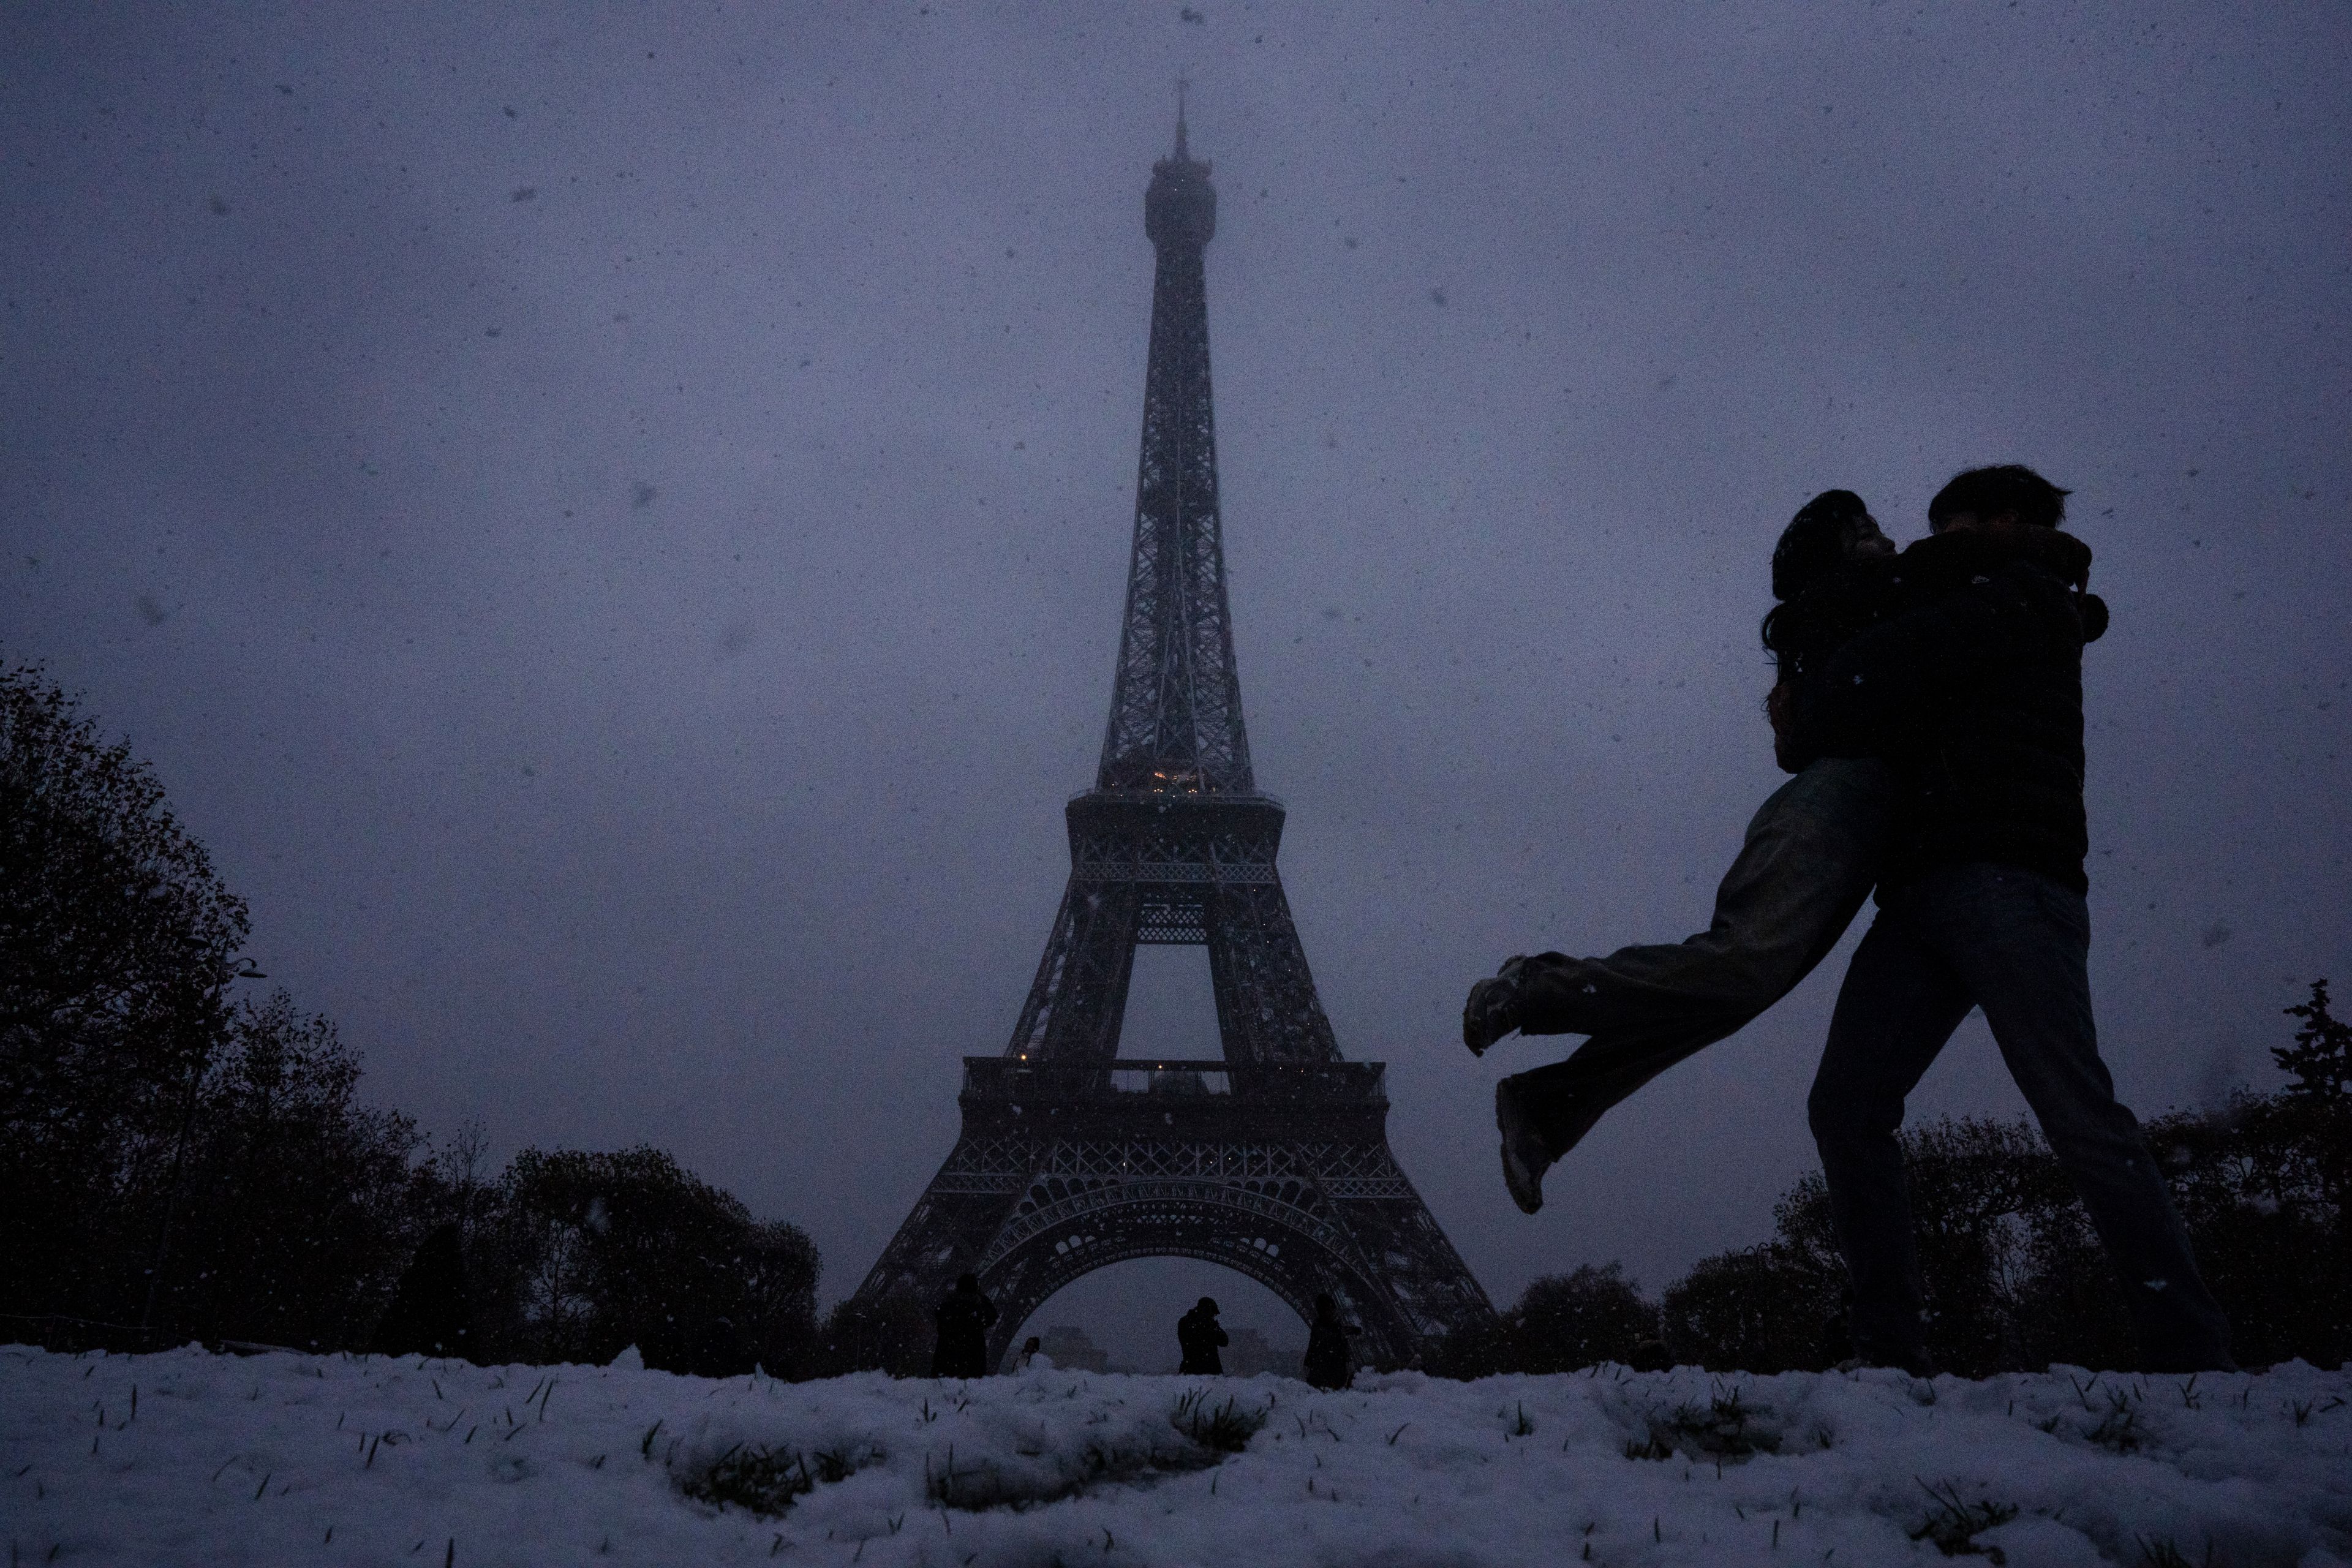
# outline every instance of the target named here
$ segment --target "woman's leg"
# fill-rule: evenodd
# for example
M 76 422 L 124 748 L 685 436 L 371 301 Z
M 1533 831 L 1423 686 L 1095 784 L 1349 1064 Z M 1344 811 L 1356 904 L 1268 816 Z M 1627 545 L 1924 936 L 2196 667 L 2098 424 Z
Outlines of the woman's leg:
M 1894 788 L 1891 773 L 1876 759 L 1823 759 L 1775 793 L 1752 819 L 1741 853 L 1719 887 L 1710 929 L 1680 943 L 1627 947 L 1602 959 L 1568 960 L 1538 969 L 1528 1013 L 1538 1022 L 1528 1033 L 1588 1032 L 1593 1036 L 1561 1063 L 1519 1075 L 1544 1111 L 1545 1134 L 1556 1159 L 1574 1146 L 1605 1111 L 1688 1056 L 1738 1031 L 1800 983 L 1834 948 L 1868 895 L 1882 858 Z
M 1768 797 L 1749 824 L 1740 853 L 1719 886 L 1710 929 L 1679 943 L 1627 947 L 1601 959 L 1569 959 L 1553 952 L 1517 962 L 1511 1024 L 1531 1034 L 1585 1032 L 1594 1036 L 1566 1060 L 1507 1079 L 1498 1088 L 1498 1114 L 1507 1142 L 1518 1128 L 1521 1178 L 1512 1184 L 1523 1209 L 1538 1191 L 1541 1169 L 1570 1151 L 1607 1111 L 1671 1066 L 1738 1030 L 1799 983 L 1835 945 L 1871 889 L 1883 855 L 1895 795 L 1893 773 L 1877 759 L 1822 759 Z M 1475 1035 L 1465 1015 L 1465 1039 Z
M 1521 961 L 1517 973 L 1517 1014 L 1514 1026 L 1530 1034 L 1649 1032 L 1664 1026 L 1712 1026 L 1726 1016 L 1753 1017 L 1786 994 L 1835 945 L 1876 879 L 1896 794 L 1891 769 L 1876 759 L 1825 759 L 1816 762 L 1769 796 L 1751 819 L 1738 855 L 1719 885 L 1709 928 L 1679 942 L 1632 945 L 1598 959 L 1544 953 Z

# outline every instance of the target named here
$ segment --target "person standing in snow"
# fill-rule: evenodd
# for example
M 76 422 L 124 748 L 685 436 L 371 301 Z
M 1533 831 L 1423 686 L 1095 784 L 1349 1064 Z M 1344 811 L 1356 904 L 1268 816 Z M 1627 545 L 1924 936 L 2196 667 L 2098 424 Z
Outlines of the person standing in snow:
M 1181 1356 L 1179 1373 L 1188 1375 L 1222 1375 L 1221 1348 L 1229 1342 L 1228 1335 L 1218 1321 L 1219 1307 L 1213 1298 L 1203 1295 L 1191 1310 L 1180 1317 L 1177 1331 Z
M 996 1306 L 981 1291 L 975 1273 L 962 1273 L 952 1290 L 942 1298 L 935 1310 L 937 1339 L 932 1366 L 933 1377 L 975 1378 L 986 1375 L 986 1331 L 998 1317 Z
M 1023 1372 L 1052 1370 L 1055 1366 L 1053 1359 L 1042 1351 L 1041 1337 L 1033 1335 L 1026 1340 L 1016 1355 L 1014 1370 Z
M 2061 538 L 2065 490 L 2014 464 L 1959 473 L 1929 503 L 1930 535 L 1902 552 L 1908 604 L 1853 638 L 1792 685 L 1786 706 L 1786 748 L 1799 765 L 1817 757 L 1885 757 L 1903 782 L 1873 923 L 1850 963 L 1807 1108 L 1853 1291 L 1853 1331 L 1859 1361 L 1927 1372 L 1921 1290 L 1898 1133 L 1906 1098 L 1966 1015 L 1980 1006 L 2004 1060 L 2087 1210 L 2122 1282 L 2147 1372 L 2232 1370 L 2226 1319 L 2203 1281 L 2159 1171 L 2098 1053 L 2088 979 L 2081 650 L 2105 626 L 2105 609 L 2028 546 Z
M 1743 847 L 1717 889 L 1710 928 L 1682 942 L 1628 946 L 1601 958 L 1570 958 L 1556 952 L 1513 958 L 1470 990 L 1463 1022 L 1465 1044 L 1476 1055 L 1516 1029 L 1530 1036 L 1580 1032 L 1592 1037 L 1567 1060 L 1504 1079 L 1496 1089 L 1506 1187 L 1524 1213 L 1539 1210 L 1543 1173 L 1580 1141 L 1604 1112 L 1675 1063 L 1739 1029 L 1795 986 L 1834 947 L 1875 882 L 1897 791 L 1891 769 L 1876 757 L 1822 757 L 1801 767 L 1781 763 L 1796 776 L 1769 797 L 1748 825 Z M 1776 694 L 1891 608 L 1903 588 L 1893 546 L 1856 493 L 1832 489 L 1802 506 L 1780 536 L 1770 562 L 1775 605 L 1761 630 L 1782 682 Z
M 380 1321 L 370 1347 L 374 1353 L 394 1355 L 418 1352 L 454 1357 L 464 1357 L 470 1348 L 472 1306 L 463 1261 L 460 1226 L 450 1220 L 428 1234 L 397 1282 L 394 1300 Z
M 1349 1336 L 1360 1331 L 1341 1321 L 1334 1297 L 1328 1291 L 1317 1294 L 1316 1311 L 1304 1357 L 1303 1371 L 1307 1383 L 1328 1391 L 1347 1388 L 1351 1381 L 1353 1369 Z

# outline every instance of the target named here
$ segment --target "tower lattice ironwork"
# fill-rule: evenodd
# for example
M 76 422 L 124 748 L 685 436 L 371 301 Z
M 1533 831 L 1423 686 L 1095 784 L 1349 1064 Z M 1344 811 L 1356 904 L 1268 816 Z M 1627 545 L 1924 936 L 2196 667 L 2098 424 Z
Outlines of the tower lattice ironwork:
M 1382 1064 L 1343 1061 L 1314 984 L 1275 863 L 1286 810 L 1255 786 L 1244 728 L 1223 567 L 1208 347 L 1203 254 L 1216 224 L 1210 165 L 1190 157 L 1181 108 L 1173 156 L 1154 163 L 1144 223 L 1157 257 L 1130 574 L 1109 719 L 1096 785 L 1066 805 L 1073 868 L 1042 960 L 1004 1054 L 965 1058 L 960 1140 L 856 1293 L 869 1306 L 907 1295 L 928 1306 L 969 1270 L 1001 1308 L 989 1352 L 995 1365 L 1017 1328 L 1055 1291 L 1094 1268 L 1135 1257 L 1205 1258 L 1256 1279 L 1309 1319 L 1316 1292 L 1329 1289 L 1365 1331 L 1360 1352 L 1371 1364 L 1405 1365 L 1444 1335 L 1491 1318 L 1492 1307 L 1389 1150 Z M 1206 945 L 1222 1041 L 1222 1060 L 1122 1060 L 1118 1052 L 1135 950 L 1144 942 Z

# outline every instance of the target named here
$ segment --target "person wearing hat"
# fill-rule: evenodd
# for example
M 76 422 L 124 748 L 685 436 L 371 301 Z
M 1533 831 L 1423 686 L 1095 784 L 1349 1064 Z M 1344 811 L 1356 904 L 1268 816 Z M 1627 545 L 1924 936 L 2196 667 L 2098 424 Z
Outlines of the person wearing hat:
M 1180 1375 L 1222 1375 L 1221 1348 L 1229 1342 L 1228 1336 L 1218 1322 L 1219 1307 L 1213 1299 L 1205 1295 L 1178 1321 L 1177 1331 L 1181 1355 Z

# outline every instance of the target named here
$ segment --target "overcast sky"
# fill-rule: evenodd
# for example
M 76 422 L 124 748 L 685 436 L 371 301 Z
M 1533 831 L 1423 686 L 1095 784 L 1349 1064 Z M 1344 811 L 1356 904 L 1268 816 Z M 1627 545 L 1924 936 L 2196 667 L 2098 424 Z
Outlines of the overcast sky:
M 1708 1253 L 1767 1237 L 1773 1198 L 1813 1160 L 1801 1104 L 1850 942 L 1777 1011 L 1615 1111 L 1519 1216 L 1496 1173 L 1490 1084 L 1570 1041 L 1460 1049 L 1462 992 L 1509 952 L 1676 938 L 1695 927 L 1773 769 L 1755 635 L 1776 530 L 1815 489 L 1856 488 L 1900 540 L 1959 467 L 2016 459 L 2065 485 L 2115 629 L 2087 653 L 2095 978 L 2108 1061 L 2144 1116 L 2260 1085 L 2313 976 L 2352 984 L 2352 15 L 2337 5 L 1421 6 L 931 5 L 9 5 L 0 18 L 0 652 L 37 659 L 145 756 L 254 918 L 253 957 L 365 1054 L 367 1094 L 442 1134 L 478 1118 L 497 1147 L 656 1145 L 821 1244 L 828 1300 L 852 1289 L 953 1142 L 959 1058 L 1003 1049 L 1068 872 L 1061 805 L 1096 768 L 1128 560 L 1151 269 L 1140 202 L 1182 69 L 1222 202 L 1208 271 L 1229 581 L 1258 780 L 1289 805 L 1283 877 L 1343 1053 L 1388 1062 L 1395 1152 L 1498 1304 L 1537 1274 L 1618 1258 L 1654 1289 Z M 1201 1266 L 1130 1264 L 1041 1313 L 1121 1342 L 1118 1315 L 1208 1287 L 1296 1342 L 1257 1288 Z M 1146 949 L 1128 1026 L 1136 1051 L 1213 1049 L 1204 954 Z M 2022 1112 L 1980 1024 L 1968 1025 L 1914 1100 L 1915 1114 Z

